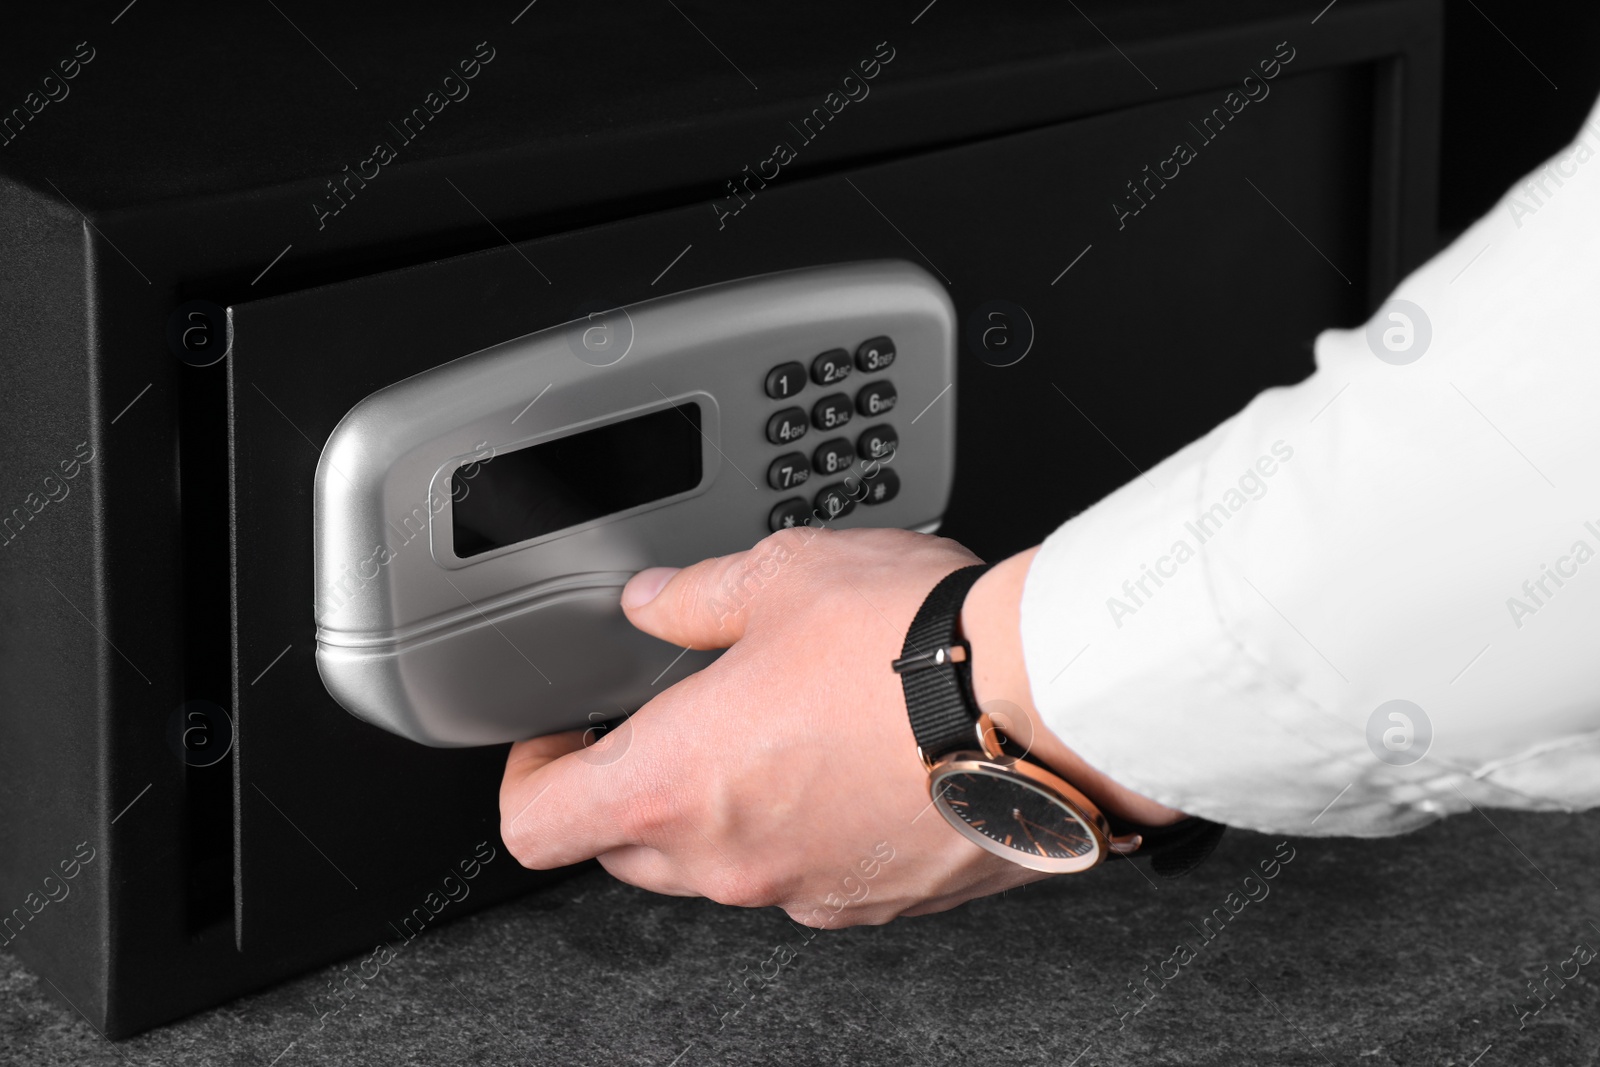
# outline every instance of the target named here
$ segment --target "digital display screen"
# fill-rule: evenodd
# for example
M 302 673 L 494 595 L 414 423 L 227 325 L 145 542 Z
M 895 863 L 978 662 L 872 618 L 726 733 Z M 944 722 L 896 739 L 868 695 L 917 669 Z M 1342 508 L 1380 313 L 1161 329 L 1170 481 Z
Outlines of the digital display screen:
M 701 411 L 697 403 L 689 402 L 509 452 L 458 469 L 452 477 L 452 519 L 455 555 L 464 559 L 686 492 L 699 484 L 702 478 Z

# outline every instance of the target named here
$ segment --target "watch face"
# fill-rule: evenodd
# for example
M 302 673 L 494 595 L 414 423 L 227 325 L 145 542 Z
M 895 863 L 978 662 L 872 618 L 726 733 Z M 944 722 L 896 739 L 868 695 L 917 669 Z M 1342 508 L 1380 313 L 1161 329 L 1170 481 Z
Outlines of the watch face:
M 929 784 L 934 803 L 953 826 L 982 848 L 1033 869 L 1061 873 L 1083 870 L 1100 862 L 1102 848 L 1099 836 L 1068 801 L 1007 766 L 976 758 L 951 760 L 937 767 Z M 1031 764 L 1012 764 L 1032 770 Z

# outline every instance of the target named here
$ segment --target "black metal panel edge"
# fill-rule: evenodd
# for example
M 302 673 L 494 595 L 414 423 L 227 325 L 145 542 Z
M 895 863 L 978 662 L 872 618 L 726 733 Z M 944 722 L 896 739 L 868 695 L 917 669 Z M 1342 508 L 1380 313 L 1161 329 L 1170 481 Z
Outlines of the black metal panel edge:
M 482 221 L 485 215 L 511 240 L 525 240 L 648 211 L 699 203 L 710 232 L 718 230 L 712 201 L 728 195 L 724 182 L 771 151 L 771 141 L 789 130 L 786 106 L 692 112 L 672 131 L 634 129 L 532 141 L 514 120 L 504 124 L 502 141 L 445 158 L 426 156 L 397 164 L 321 231 L 308 206 L 325 195 L 325 174 L 241 190 L 222 187 L 129 205 L 111 201 L 102 209 L 78 202 L 137 263 L 159 254 L 165 236 L 204 232 L 211 239 L 188 280 L 208 285 L 205 295 L 219 304 L 312 286 L 492 246 L 498 236 Z M 1133 72 L 1124 57 L 1093 42 L 1057 53 L 965 72 L 940 51 L 938 67 L 920 59 L 910 38 L 867 101 L 783 171 L 781 184 L 911 153 L 926 152 L 1226 85 L 1250 69 L 1265 38 L 1317 41 L 1299 62 L 1299 73 L 1396 54 L 1419 46 L 1438 26 L 1437 0 L 1337 4 L 1313 29 L 1305 18 L 1268 15 L 1266 6 L 1188 37 L 1129 42 L 1128 56 L 1164 72 L 1158 91 Z M 648 160 L 648 182 L 617 161 Z M 1406 147 L 1420 152 L 1428 137 L 1423 125 Z M 445 178 L 471 198 L 466 203 Z M 331 173 L 345 160 L 329 160 Z
M 647 159 L 654 191 L 681 186 L 712 196 L 791 119 L 813 105 L 882 40 L 898 55 L 857 115 L 811 150 L 799 166 L 830 168 L 1056 122 L 1206 88 L 1226 59 L 1228 41 L 1274 34 L 1381 39 L 1393 31 L 1396 5 L 1385 0 L 1346 0 L 1317 20 L 1267 0 L 1201 0 L 1083 5 L 998 3 L 949 7 L 915 18 L 841 0 L 823 0 L 789 12 L 724 4 L 716 35 L 729 54 L 742 54 L 761 87 L 702 44 L 678 14 L 660 4 L 540 8 L 511 26 L 503 14 L 415 6 L 378 25 L 358 9 L 322 11 L 317 36 L 326 52 L 342 57 L 361 88 L 312 52 L 267 9 L 219 21 L 208 8 L 191 0 L 137 13 L 95 36 L 96 54 L 73 93 L 93 104 L 50 108 L 18 138 L 2 165 L 47 195 L 49 178 L 88 212 L 106 212 L 221 195 L 258 203 L 270 192 L 289 191 L 303 220 L 327 179 L 354 162 L 460 58 L 474 56 L 479 38 L 493 54 L 459 105 L 449 105 L 404 154 L 397 167 L 447 160 L 474 169 L 486 154 L 518 164 L 532 201 L 560 210 L 644 193 L 625 164 Z M 33 13 L 31 38 L 69 43 L 88 31 L 79 17 Z M 271 94 L 257 91 L 265 76 L 280 79 Z M 596 61 L 596 41 L 606 41 L 605 59 Z M 673 55 L 663 41 L 683 43 Z
M 93 269 L 90 243 L 81 217 L 0 178 L 0 353 L 4 354 L 5 389 L 0 389 L 0 671 L 0 939 L 96 1021 L 106 1017 L 111 859 L 119 850 L 110 843 L 112 788 L 103 719 L 112 651 L 100 637 L 109 624 L 102 565 L 107 428 L 93 388 L 95 347 L 82 283 Z

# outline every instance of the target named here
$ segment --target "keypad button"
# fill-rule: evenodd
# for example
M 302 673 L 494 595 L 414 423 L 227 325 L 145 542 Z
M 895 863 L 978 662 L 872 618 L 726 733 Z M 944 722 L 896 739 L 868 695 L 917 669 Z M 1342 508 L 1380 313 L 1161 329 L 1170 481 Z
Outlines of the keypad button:
M 857 442 L 858 453 L 863 460 L 884 459 L 891 457 L 898 448 L 898 434 L 892 426 L 885 424 L 868 428 L 859 435 Z
M 769 514 L 769 528 L 773 533 L 783 529 L 804 526 L 811 513 L 811 507 L 803 498 L 795 497 L 784 501 L 776 505 Z
M 811 467 L 803 453 L 794 452 L 783 455 L 772 461 L 768 469 L 767 476 L 768 483 L 773 489 L 782 490 L 794 489 L 802 485 L 811 477 Z
M 774 444 L 788 444 L 804 436 L 808 430 L 807 416 L 804 410 L 796 406 L 776 412 L 769 419 L 766 426 L 766 434 L 768 441 Z
M 852 410 L 849 398 L 843 394 L 832 394 L 821 399 L 812 408 L 811 416 L 813 424 L 820 430 L 826 431 L 838 429 L 852 420 Z
M 854 510 L 855 503 L 846 492 L 843 486 L 835 484 L 827 487 L 818 492 L 813 501 L 815 512 L 823 522 L 846 516 Z
M 850 354 L 842 348 L 828 351 L 816 356 L 811 365 L 811 377 L 816 384 L 825 386 L 838 383 L 848 376 L 852 369 Z
M 818 445 L 813 454 L 812 460 L 814 469 L 823 477 L 843 474 L 855 461 L 855 449 L 846 438 L 835 438 Z
M 887 381 L 879 381 L 864 387 L 856 395 L 856 408 L 863 415 L 869 417 L 880 417 L 893 410 L 897 402 L 897 392 L 893 384 Z
M 803 365 L 795 360 L 775 367 L 767 373 L 765 383 L 766 395 L 774 399 L 786 399 L 795 395 L 803 389 L 806 383 L 806 371 Z
M 879 466 L 874 477 L 863 478 L 864 492 L 856 490 L 854 484 L 850 487 L 865 505 L 876 505 L 886 503 L 893 500 L 900 490 L 900 480 L 896 472 L 886 466 Z
M 863 342 L 857 347 L 855 354 L 855 365 L 861 372 L 870 373 L 885 370 L 894 363 L 897 353 L 893 342 L 888 336 L 879 336 Z

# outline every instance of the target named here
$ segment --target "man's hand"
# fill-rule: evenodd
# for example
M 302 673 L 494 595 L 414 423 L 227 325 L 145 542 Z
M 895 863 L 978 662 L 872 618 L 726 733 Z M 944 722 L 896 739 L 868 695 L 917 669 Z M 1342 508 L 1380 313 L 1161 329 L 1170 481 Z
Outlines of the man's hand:
M 697 649 L 728 648 L 715 663 L 657 696 L 592 750 L 584 750 L 581 731 L 538 738 L 512 746 L 501 791 L 502 836 L 523 865 L 544 870 L 594 858 L 623 881 L 661 893 L 703 896 L 737 906 L 782 906 L 798 923 L 829 927 L 884 922 L 901 915 L 934 912 L 1045 876 L 986 853 L 963 838 L 930 806 L 925 769 L 917 756 L 898 676 L 889 667 L 921 602 L 942 576 L 978 560 L 954 541 L 897 529 L 791 530 L 774 534 L 747 551 L 705 561 L 682 570 L 652 569 L 635 576 L 623 593 L 623 608 L 635 626 L 666 641 Z M 1032 733 L 1037 754 L 1053 763 L 1108 806 L 1163 821 L 1167 812 L 1104 781 L 1037 723 L 1022 668 L 1016 604 L 1030 552 L 987 573 L 969 597 L 962 621 L 972 644 L 978 700 L 1015 718 L 1008 728 Z

